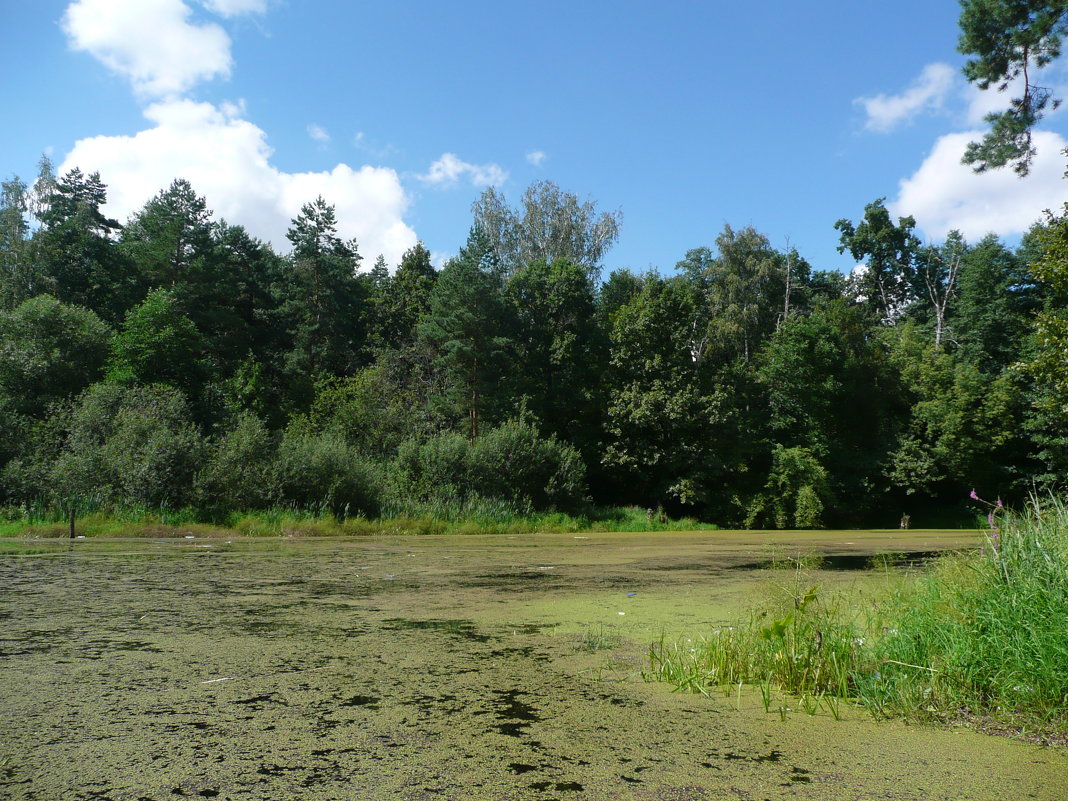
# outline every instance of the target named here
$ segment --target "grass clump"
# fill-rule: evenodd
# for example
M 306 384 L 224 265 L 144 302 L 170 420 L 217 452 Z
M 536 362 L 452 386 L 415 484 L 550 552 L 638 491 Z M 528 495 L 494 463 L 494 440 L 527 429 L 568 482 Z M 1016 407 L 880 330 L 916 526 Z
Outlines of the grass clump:
M 852 697 L 853 680 L 867 657 L 862 626 L 855 622 L 841 595 L 821 592 L 819 585 L 811 582 L 811 572 L 798 561 L 790 585 L 778 585 L 772 598 L 743 625 L 723 627 L 702 640 L 684 645 L 668 643 L 662 638 L 651 646 L 649 678 L 674 684 L 677 689 L 708 694 L 717 689 L 726 693 L 745 684 L 759 687 L 766 712 L 774 705 L 783 714 L 787 696 L 791 696 L 812 714 L 821 707 L 839 717 L 839 699 Z
M 930 576 L 899 589 L 885 602 L 885 624 L 873 649 L 879 669 L 857 676 L 857 691 L 876 714 L 942 718 L 975 716 L 1025 726 L 1036 723 L 1068 729 L 1068 553 L 1068 509 L 1057 500 L 1034 504 L 1020 514 L 1007 514 L 993 520 L 985 545 L 979 552 L 943 559 Z
M 837 716 L 837 704 L 844 700 L 866 706 L 874 716 L 975 723 L 983 727 L 1026 733 L 1039 739 L 1063 741 L 1068 733 L 1068 522 L 1068 508 L 1053 499 L 1014 515 L 995 510 L 984 547 L 973 552 L 944 556 L 925 573 L 889 583 L 884 595 L 872 606 L 845 595 L 824 595 L 799 563 L 791 586 L 781 587 L 746 624 L 718 630 L 695 645 L 685 647 L 660 641 L 651 646 L 649 678 L 670 682 L 679 689 L 708 693 L 711 688 L 728 691 L 744 683 L 758 687 L 768 711 L 788 695 L 810 712 L 822 706 Z

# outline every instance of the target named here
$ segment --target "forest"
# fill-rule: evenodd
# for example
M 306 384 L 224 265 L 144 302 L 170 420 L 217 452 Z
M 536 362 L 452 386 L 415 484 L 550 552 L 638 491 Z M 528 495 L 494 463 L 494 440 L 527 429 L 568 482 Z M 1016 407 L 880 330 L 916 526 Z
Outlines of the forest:
M 366 260 L 355 241 L 341 241 L 333 207 L 321 197 L 306 203 L 287 231 L 292 250 L 285 255 L 214 215 L 189 182 L 177 179 L 123 224 L 104 215 L 107 189 L 100 176 L 75 169 L 59 177 L 45 158 L 36 182 L 5 181 L 0 216 L 0 497 L 8 517 L 92 510 L 186 510 L 207 521 L 258 510 L 286 508 L 335 517 L 517 515 L 553 510 L 575 515 L 621 505 L 728 526 L 787 528 L 968 522 L 971 489 L 1012 503 L 1037 488 L 1056 488 L 1068 469 L 1064 366 L 1067 218 L 1048 214 L 1012 248 L 992 235 L 970 243 L 954 231 L 941 243 L 921 242 L 911 217 L 894 220 L 881 199 L 834 225 L 843 252 L 862 265 L 850 275 L 816 268 L 793 248 L 777 248 L 755 227 L 727 227 L 664 271 L 601 270 L 623 219 L 546 181 L 531 185 L 514 208 L 492 187 L 475 202 L 467 244 L 438 270 L 420 243 L 394 265 Z

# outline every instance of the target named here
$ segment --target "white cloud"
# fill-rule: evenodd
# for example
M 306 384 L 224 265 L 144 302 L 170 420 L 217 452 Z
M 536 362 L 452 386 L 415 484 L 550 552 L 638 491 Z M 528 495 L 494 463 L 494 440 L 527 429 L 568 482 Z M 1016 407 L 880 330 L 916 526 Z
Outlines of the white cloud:
M 113 71 L 127 78 L 137 93 L 144 97 L 166 97 L 181 94 L 202 80 L 229 76 L 232 64 L 229 38 L 222 28 L 212 23 L 198 24 L 190 22 L 191 8 L 180 0 L 76 0 L 67 9 L 62 20 L 62 26 L 72 48 L 88 52 Z
M 59 168 L 62 173 L 77 165 L 85 172 L 98 171 L 109 187 L 108 214 L 123 221 L 178 176 L 187 179 L 219 217 L 246 227 L 251 233 L 273 243 L 282 252 L 289 249 L 284 233 L 302 205 L 320 195 L 336 206 L 339 232 L 344 238 L 355 237 L 368 268 L 379 252 L 396 265 L 404 251 L 418 242 L 415 232 L 402 220 L 410 202 L 394 169 L 366 166 L 356 169 L 341 163 L 328 172 L 285 173 L 273 166 L 265 131 L 241 117 L 238 105 L 215 106 L 188 100 L 172 100 L 148 106 L 144 115 L 155 125 L 132 136 L 100 136 L 79 140 Z
M 1021 179 L 1009 168 L 977 174 L 960 162 L 967 144 L 980 138 L 981 130 L 944 135 L 937 140 L 931 152 L 916 173 L 900 182 L 898 197 L 888 206 L 895 215 L 914 215 L 919 227 L 928 238 L 941 239 L 951 230 L 958 229 L 972 242 L 990 232 L 1003 236 L 1021 233 L 1040 217 L 1045 209 L 1059 209 L 1065 198 L 1064 160 L 1061 154 L 1068 143 L 1059 133 L 1036 131 L 1032 137 L 1037 153 L 1029 176 Z
M 533 150 L 535 151 L 528 152 L 525 157 L 528 162 L 529 163 L 534 166 L 540 166 L 546 158 L 546 153 L 540 150 Z
M 910 120 L 922 111 L 939 109 L 954 85 L 956 78 L 956 70 L 948 64 L 939 62 L 927 65 L 909 88 L 897 95 L 880 94 L 873 97 L 857 98 L 854 103 L 863 106 L 867 116 L 864 129 L 885 133 Z
M 244 14 L 265 13 L 268 5 L 267 0 L 201 0 L 204 6 L 218 15 L 228 18 Z
M 310 137 L 314 140 L 321 143 L 328 143 L 331 139 L 330 134 L 322 127 L 316 124 L 309 124 L 307 127 L 307 131 Z
M 506 181 L 509 174 L 496 164 L 477 165 L 465 162 L 452 153 L 444 153 L 439 159 L 432 163 L 427 173 L 417 177 L 425 183 L 441 186 L 447 186 L 455 184 L 462 176 L 467 175 L 472 185 L 477 186 L 498 186 Z

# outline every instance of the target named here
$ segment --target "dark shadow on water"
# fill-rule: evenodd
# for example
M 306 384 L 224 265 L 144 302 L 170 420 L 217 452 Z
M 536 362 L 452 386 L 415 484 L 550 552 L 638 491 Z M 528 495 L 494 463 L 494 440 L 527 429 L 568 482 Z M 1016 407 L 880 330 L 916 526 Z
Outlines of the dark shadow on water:
M 404 618 L 393 618 L 383 621 L 382 630 L 391 631 L 420 630 L 438 632 L 476 642 L 485 643 L 491 639 L 490 635 L 479 633 L 472 621 L 460 619 L 415 620 Z
M 923 567 L 947 552 L 941 551 L 911 551 L 885 554 L 845 554 L 805 555 L 800 559 L 801 567 L 832 571 L 860 571 L 890 568 L 914 568 Z M 790 559 L 783 560 L 766 560 L 729 566 L 730 570 L 740 570 L 793 569 L 796 563 Z

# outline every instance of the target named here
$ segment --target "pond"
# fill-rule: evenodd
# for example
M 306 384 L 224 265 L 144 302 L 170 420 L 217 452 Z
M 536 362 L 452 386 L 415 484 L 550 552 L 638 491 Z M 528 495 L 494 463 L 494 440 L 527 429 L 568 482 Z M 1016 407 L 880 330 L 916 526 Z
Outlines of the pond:
M 874 722 L 860 710 L 838 721 L 825 714 L 768 715 L 752 693 L 713 698 L 681 694 L 639 678 L 649 642 L 662 635 L 684 641 L 738 616 L 782 571 L 764 569 L 773 556 L 800 551 L 830 555 L 820 582 L 872 593 L 902 570 L 914 570 L 930 552 L 975 545 L 976 536 L 960 532 L 729 532 L 382 538 L 331 540 L 0 541 L 0 797 L 16 799 L 413 799 L 1049 799 L 1068 798 L 1068 753 L 971 732 Z M 914 555 L 897 568 L 865 569 L 866 557 L 884 550 Z

